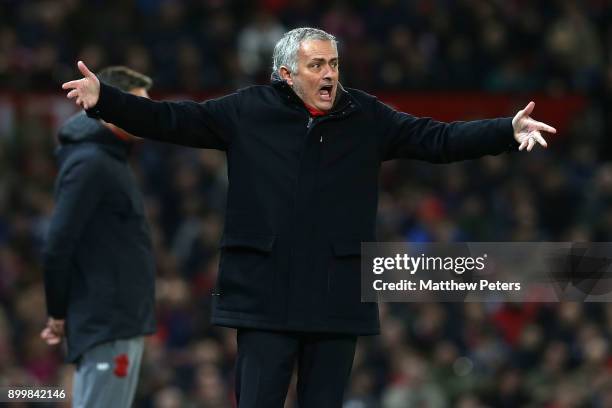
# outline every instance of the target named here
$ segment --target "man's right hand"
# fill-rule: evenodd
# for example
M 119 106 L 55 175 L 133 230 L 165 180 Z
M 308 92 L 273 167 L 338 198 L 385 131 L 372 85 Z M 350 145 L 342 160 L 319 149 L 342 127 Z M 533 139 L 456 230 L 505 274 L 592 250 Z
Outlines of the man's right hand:
M 56 319 L 49 317 L 46 327 L 42 331 L 40 335 L 43 340 L 45 340 L 48 345 L 55 345 L 59 344 L 62 340 L 64 336 L 64 325 L 65 321 L 62 319 Z
M 91 72 L 81 60 L 77 64 L 79 70 L 83 74 L 84 78 L 67 82 L 62 85 L 62 89 L 66 90 L 71 89 L 66 96 L 71 99 L 76 98 L 76 104 L 87 110 L 93 107 L 97 104 L 100 92 L 100 83 L 96 75 Z

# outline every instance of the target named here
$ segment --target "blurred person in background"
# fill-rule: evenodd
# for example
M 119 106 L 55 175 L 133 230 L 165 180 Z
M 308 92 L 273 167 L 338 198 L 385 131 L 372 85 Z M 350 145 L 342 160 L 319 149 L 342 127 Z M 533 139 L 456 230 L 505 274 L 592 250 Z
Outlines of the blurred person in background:
M 40 336 L 50 345 L 56 345 L 67 339 L 67 361 L 76 364 L 72 397 L 74 407 L 130 407 L 137 385 L 145 335 L 155 332 L 154 299 L 154 285 L 155 273 L 150 232 L 144 213 L 143 199 L 127 160 L 135 137 L 115 126 L 89 117 L 81 111 L 69 119 L 59 131 L 60 146 L 58 153 L 60 167 L 55 190 L 56 203 L 45 245 L 43 263 L 48 322 Z M 116 66 L 101 70 L 100 79 L 126 92 L 146 98 L 153 82 L 150 78 L 123 66 Z
M 174 144 L 226 151 L 228 160 L 229 191 L 218 282 L 212 320 L 214 324 L 237 328 L 238 356 L 236 374 L 236 395 L 239 407 L 283 407 L 294 365 L 298 363 L 297 400 L 301 408 L 340 407 L 353 360 L 357 336 L 379 334 L 378 304 L 360 301 L 360 254 L 362 241 L 374 241 L 379 169 L 382 161 L 405 158 L 441 163 L 464 160 L 516 150 L 531 150 L 537 144 L 547 146 L 541 132 L 556 132 L 554 128 L 530 118 L 535 103 L 531 102 L 512 118 L 446 123 L 398 112 L 362 91 L 344 88 L 339 82 L 339 59 L 335 37 L 319 29 L 299 28 L 287 32 L 274 47 L 272 85 L 248 87 L 228 96 L 203 102 L 154 102 L 122 92 L 98 79 L 81 61 L 77 64 L 84 78 L 66 83 L 62 86 L 90 116 L 102 118 L 134 133 Z

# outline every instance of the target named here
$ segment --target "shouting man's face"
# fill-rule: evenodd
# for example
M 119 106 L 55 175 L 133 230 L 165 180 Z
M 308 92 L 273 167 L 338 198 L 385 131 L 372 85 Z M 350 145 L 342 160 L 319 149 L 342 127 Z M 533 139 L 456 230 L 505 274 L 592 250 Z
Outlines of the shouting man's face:
M 293 89 L 296 94 L 302 99 L 304 103 L 319 110 L 326 112 L 330 111 L 333 105 L 337 91 L 339 74 L 338 65 L 338 54 L 336 49 L 331 41 L 321 40 L 307 40 L 302 42 L 298 51 L 298 68 L 296 72 L 290 72 L 286 67 L 282 66 L 280 72 L 281 76 Z

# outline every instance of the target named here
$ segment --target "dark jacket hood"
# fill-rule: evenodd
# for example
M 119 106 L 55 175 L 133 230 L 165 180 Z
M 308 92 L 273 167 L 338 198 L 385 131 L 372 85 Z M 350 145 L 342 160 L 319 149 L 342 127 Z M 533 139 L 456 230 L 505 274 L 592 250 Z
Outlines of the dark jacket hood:
M 127 157 L 131 148 L 131 143 L 120 139 L 99 120 L 89 118 L 83 110 L 69 118 L 59 130 L 58 134 L 58 138 L 60 145 L 56 152 L 61 161 L 71 152 L 86 144 L 96 144 L 115 157 L 125 160 Z

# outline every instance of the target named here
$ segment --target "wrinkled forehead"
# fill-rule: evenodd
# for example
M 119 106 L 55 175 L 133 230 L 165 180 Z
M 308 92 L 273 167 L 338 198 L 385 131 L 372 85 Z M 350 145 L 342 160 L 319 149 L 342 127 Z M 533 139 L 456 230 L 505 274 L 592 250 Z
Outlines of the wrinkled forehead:
M 327 40 L 306 40 L 301 42 L 298 51 L 298 58 L 305 61 L 313 59 L 319 59 L 330 60 L 338 57 L 338 52 L 334 42 Z

